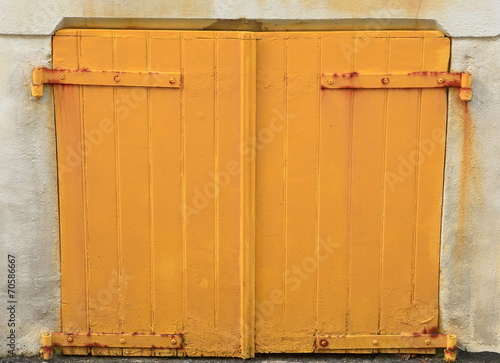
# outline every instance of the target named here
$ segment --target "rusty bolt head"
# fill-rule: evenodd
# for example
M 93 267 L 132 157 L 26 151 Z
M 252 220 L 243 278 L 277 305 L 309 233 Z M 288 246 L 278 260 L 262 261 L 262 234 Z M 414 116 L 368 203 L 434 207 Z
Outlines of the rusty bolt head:
M 329 343 L 328 340 L 324 339 L 321 339 L 323 340 L 319 340 L 321 341 L 319 342 L 322 347 L 327 347 Z
M 65 78 L 65 74 L 60 74 L 59 78 L 62 80 L 66 79 Z
M 430 345 L 431 341 L 429 340 L 425 340 L 425 343 L 428 345 Z
M 331 85 L 332 84 L 334 83 L 333 79 L 328 79 L 327 83 Z
M 73 338 L 72 337 L 68 337 L 67 340 L 68 342 L 72 342 L 73 340 Z
M 169 81 L 172 85 L 173 84 L 176 82 L 176 79 L 174 78 L 170 78 Z
M 115 83 L 116 82 L 119 82 L 120 80 L 120 78 L 117 74 L 114 78 Z
M 178 342 L 174 339 L 172 339 L 171 342 L 172 345 L 176 345 L 177 343 Z
M 120 343 L 123 344 L 125 343 L 125 339 L 120 339 Z
M 385 78 L 381 78 L 383 79 L 381 80 L 383 84 L 388 84 L 389 82 L 389 78 L 383 77 Z
M 372 343 L 374 345 L 378 345 L 379 341 L 378 343 L 378 340 L 373 340 Z
M 443 84 L 444 83 L 444 79 L 440 78 L 439 77 L 438 82 L 439 84 Z

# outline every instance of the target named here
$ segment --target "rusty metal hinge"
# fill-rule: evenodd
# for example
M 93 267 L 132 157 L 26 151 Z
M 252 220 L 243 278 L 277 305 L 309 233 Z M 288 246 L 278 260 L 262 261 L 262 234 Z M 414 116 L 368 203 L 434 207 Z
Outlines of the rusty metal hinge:
M 445 348 L 445 361 L 452 362 L 456 360 L 457 344 L 457 339 L 456 335 L 448 334 L 416 334 L 386 335 L 320 335 L 316 337 L 316 351 L 321 352 L 330 352 L 363 349 L 377 350 L 392 349 L 426 349 Z
M 419 88 L 439 88 L 456 87 L 460 88 L 459 98 L 464 101 L 470 101 L 472 97 L 471 80 L 471 73 L 425 72 L 373 74 L 366 74 L 355 72 L 350 73 L 343 73 L 323 74 L 321 78 L 321 87 L 327 89 L 358 89 L 362 88 L 369 89 L 385 89 L 400 88 L 404 89 Z
M 153 87 L 166 88 L 181 88 L 181 74 L 177 72 L 154 72 L 144 71 L 145 72 L 127 71 L 93 70 L 85 68 L 76 70 L 62 69 L 35 68 L 32 72 L 32 96 L 37 97 L 43 97 L 43 84 L 76 85 L 103 86 Z
M 42 345 L 40 352 L 42 359 L 51 359 L 53 352 L 53 347 L 93 348 L 97 347 L 102 348 L 132 348 L 155 349 L 183 349 L 183 334 L 142 334 L 136 333 L 128 334 L 122 333 L 118 334 L 108 333 L 42 333 Z

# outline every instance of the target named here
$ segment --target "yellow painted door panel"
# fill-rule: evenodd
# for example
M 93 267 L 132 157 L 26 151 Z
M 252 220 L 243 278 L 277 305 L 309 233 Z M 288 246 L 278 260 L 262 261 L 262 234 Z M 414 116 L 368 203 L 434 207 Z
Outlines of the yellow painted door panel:
M 391 88 L 390 79 L 381 79 L 380 87 L 359 88 L 358 75 L 394 74 L 423 77 L 447 71 L 450 52 L 449 39 L 435 31 L 321 32 L 263 32 L 100 30 L 63 30 L 54 35 L 54 68 L 83 71 L 114 71 L 116 85 L 54 85 L 59 179 L 63 333 L 124 334 L 122 346 L 64 344 L 65 354 L 230 356 L 251 357 L 256 352 L 432 352 L 434 345 L 420 347 L 421 342 L 399 343 L 424 333 L 437 333 L 440 230 L 447 92 L 447 88 Z M 161 348 L 128 342 L 134 335 L 155 341 L 163 334 L 170 342 Z M 155 87 L 150 81 L 164 73 L 180 74 L 180 79 L 169 80 L 172 87 Z M 147 76 L 147 83 L 120 87 L 120 72 L 135 72 L 135 83 Z M 381 346 L 366 348 L 363 344 L 374 336 L 380 336 Z M 341 77 L 344 89 L 328 88 L 321 80 L 334 83 Z M 327 339 L 342 336 L 335 344 Z
M 321 89 L 320 75 L 349 73 L 352 78 L 358 73 L 402 73 L 426 71 L 448 71 L 449 40 L 436 32 L 290 32 L 286 33 L 260 33 L 257 42 L 257 137 L 265 138 L 262 130 L 275 130 L 272 140 L 258 151 L 256 165 L 256 352 L 310 352 L 315 349 L 312 337 L 319 335 L 365 335 L 415 333 L 434 329 L 438 324 L 438 283 L 441 200 L 447 96 L 445 89 Z
M 74 86 L 55 86 L 60 201 L 62 268 L 62 328 L 64 332 L 164 334 L 184 334 L 184 352 L 189 355 L 242 356 L 249 348 L 245 325 L 251 301 L 251 291 L 242 283 L 248 271 L 247 261 L 248 245 L 253 250 L 251 218 L 247 215 L 253 202 L 251 164 L 242 151 L 252 132 L 252 111 L 244 105 L 253 104 L 252 66 L 254 42 L 245 32 L 205 32 L 68 30 L 60 32 L 54 37 L 54 66 L 59 68 L 104 70 L 181 72 L 183 87 L 175 89 L 132 87 Z M 164 355 L 177 354 L 175 350 L 131 349 L 92 347 L 92 354 L 133 355 Z M 65 348 L 70 353 L 87 353 L 87 348 Z

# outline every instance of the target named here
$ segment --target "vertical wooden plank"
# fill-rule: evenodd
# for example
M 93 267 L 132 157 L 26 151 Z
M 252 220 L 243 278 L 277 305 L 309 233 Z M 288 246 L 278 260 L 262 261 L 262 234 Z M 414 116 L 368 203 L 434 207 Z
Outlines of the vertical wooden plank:
M 152 259 L 154 267 L 153 281 L 154 287 L 154 330 L 158 333 L 181 333 L 183 329 L 183 297 L 182 274 L 183 259 L 182 250 L 182 190 L 181 163 L 182 159 L 181 106 L 181 89 L 150 89 L 151 117 L 151 153 L 152 161 L 151 165 L 152 191 L 152 239 L 154 246 Z M 151 66 L 152 71 L 180 71 L 180 32 L 150 32 Z
M 419 162 L 418 145 L 418 136 L 420 128 L 420 90 L 391 90 L 388 92 L 387 109 L 385 167 L 384 200 L 384 237 L 380 292 L 381 296 L 380 329 L 380 334 L 398 334 L 402 331 L 413 332 L 410 327 L 414 320 L 407 318 L 415 313 L 411 302 L 412 268 L 414 250 L 416 181 L 418 177 L 417 167 Z M 388 73 L 401 73 L 421 70 L 421 64 L 422 38 L 393 38 L 390 42 L 389 58 L 387 65 Z
M 214 136 L 215 125 L 214 114 L 214 33 L 205 33 L 203 39 L 198 32 L 185 32 L 184 37 L 184 110 L 185 114 L 184 147 L 184 169 L 186 205 L 193 209 L 186 212 L 185 272 L 185 329 L 189 334 L 190 343 L 187 353 L 202 350 L 208 354 L 215 347 L 213 332 L 215 327 L 214 310 L 214 282 L 215 224 L 214 183 L 210 176 L 215 167 L 214 154 L 215 147 Z
M 352 129 L 351 114 L 352 90 L 323 90 L 321 92 L 320 136 L 319 191 L 319 239 L 320 243 L 318 257 L 319 270 L 318 291 L 318 333 L 327 332 L 331 334 L 346 334 L 346 315 L 348 303 L 348 248 L 350 204 L 350 174 Z M 321 73 L 347 73 L 352 71 L 355 45 L 352 32 L 341 35 L 323 32 L 321 48 Z
M 255 354 L 255 273 L 255 164 L 256 150 L 252 149 L 248 152 L 247 148 L 252 140 L 256 138 L 256 47 L 255 36 L 251 33 L 247 32 L 241 34 L 241 57 L 240 61 L 241 73 L 241 107 L 240 158 L 242 176 L 240 182 L 240 255 L 241 273 L 240 277 L 241 311 L 241 339 L 240 358 L 253 358 Z
M 352 158 L 352 193 L 351 206 L 350 275 L 349 316 L 347 334 L 376 334 L 378 329 L 379 302 L 379 270 L 382 235 L 383 182 L 384 174 L 385 130 L 386 90 L 356 90 L 354 96 L 352 123 L 353 123 Z M 356 49 L 354 71 L 367 73 L 372 72 L 379 72 L 385 68 L 387 56 L 387 38 L 372 38 L 365 41 L 364 46 Z
M 286 85 L 285 81 L 286 57 L 285 38 L 273 33 L 260 33 L 257 42 L 257 144 L 256 169 L 256 308 L 256 331 L 255 335 L 257 352 L 271 352 L 279 345 L 284 327 L 284 296 L 286 280 L 282 277 L 285 271 L 284 250 L 285 237 L 283 228 L 284 214 L 284 168 L 283 153 L 288 120 L 288 114 L 286 106 Z
M 87 244 L 85 236 L 85 196 L 84 191 L 85 179 L 82 156 L 83 152 L 82 121 L 80 95 L 80 86 L 54 86 L 57 150 L 59 191 L 60 240 L 61 246 L 61 291 L 62 303 L 61 309 L 62 331 L 67 332 L 88 331 L 87 302 Z M 55 36 L 53 42 L 53 67 L 58 68 L 77 69 L 79 65 L 78 37 Z
M 288 61 L 286 74 L 288 114 L 294 116 L 293 120 L 289 119 L 284 155 L 286 166 L 285 182 L 286 186 L 285 226 L 286 230 L 286 275 L 282 279 L 291 278 L 293 284 L 286 285 L 285 296 L 285 337 L 293 340 L 289 343 L 284 342 L 284 349 L 297 351 L 310 349 L 310 342 L 301 338 L 305 336 L 312 336 L 315 331 L 317 261 L 316 210 L 318 166 L 317 156 L 318 142 L 318 94 L 320 88 L 318 82 L 318 35 L 306 33 L 296 33 L 289 36 L 287 43 Z
M 124 331 L 147 333 L 151 332 L 151 320 L 150 315 L 151 307 L 150 286 L 151 282 L 150 267 L 150 255 L 149 184 L 149 145 L 148 92 L 146 88 L 130 87 L 122 87 L 116 89 L 116 97 L 117 107 L 123 107 L 123 113 L 117 120 L 119 124 L 117 142 L 119 170 L 120 226 L 121 266 L 122 270 L 120 312 L 121 326 Z M 147 69 L 147 46 L 145 32 L 134 31 L 133 37 L 130 33 L 117 31 L 114 38 L 115 58 L 115 65 L 116 69 L 127 71 L 137 71 Z M 122 276 L 128 277 L 126 282 Z M 122 109 L 117 109 L 119 114 Z
M 244 262 L 240 257 L 242 246 L 241 226 L 241 212 L 243 199 L 241 186 L 242 180 L 247 175 L 243 174 L 244 162 L 240 161 L 241 149 L 242 122 L 235 122 L 243 112 L 242 106 L 242 83 L 243 71 L 242 66 L 243 46 L 238 34 L 218 34 L 214 43 L 214 131 L 214 168 L 208 175 L 213 186 L 215 215 L 214 257 L 214 309 L 213 314 L 215 330 L 221 334 L 225 342 L 225 349 L 235 352 L 241 350 L 240 341 L 242 311 L 238 307 L 242 298 L 241 283 L 241 271 L 244 267 Z
M 438 303 L 439 285 L 441 216 L 442 204 L 447 104 L 447 89 L 430 89 L 422 90 L 421 109 L 421 125 L 419 139 L 419 147 L 421 158 L 418 172 L 419 176 L 417 190 L 416 241 L 414 269 L 414 282 L 412 298 L 412 302 L 417 309 L 426 313 L 418 323 L 424 322 L 424 327 L 428 329 L 438 325 Z M 430 38 L 425 38 L 423 53 L 423 69 L 430 71 L 447 71 L 450 57 L 450 39 L 442 37 Z
M 242 100 L 247 97 L 244 90 L 243 68 L 246 61 L 241 39 L 243 35 L 236 32 L 207 33 L 203 32 L 184 33 L 183 47 L 184 91 L 184 158 L 185 208 L 186 217 L 184 253 L 186 257 L 185 270 L 185 338 L 191 343 L 185 348 L 188 355 L 247 356 L 253 354 L 246 341 L 248 327 L 242 323 L 242 313 L 248 315 L 249 292 L 242 296 L 244 289 L 251 291 L 243 271 L 251 260 L 242 249 L 253 245 L 251 226 L 252 212 L 249 208 L 251 193 L 251 171 L 248 167 L 254 160 L 247 162 L 242 142 L 248 141 L 250 120 Z
M 116 124 L 113 91 L 110 87 L 89 86 L 83 88 L 83 121 L 85 133 L 85 148 L 86 182 L 87 223 L 89 268 L 89 306 L 90 330 L 100 332 L 120 332 L 119 315 L 119 284 L 120 274 L 117 255 L 118 250 L 117 229 L 117 191 L 116 187 L 117 165 L 115 153 L 115 141 L 114 128 Z M 111 69 L 113 65 L 113 40 L 109 37 L 93 37 L 82 34 L 80 50 L 80 68 L 87 67 L 93 69 Z M 104 133 L 103 126 L 107 124 L 109 132 Z

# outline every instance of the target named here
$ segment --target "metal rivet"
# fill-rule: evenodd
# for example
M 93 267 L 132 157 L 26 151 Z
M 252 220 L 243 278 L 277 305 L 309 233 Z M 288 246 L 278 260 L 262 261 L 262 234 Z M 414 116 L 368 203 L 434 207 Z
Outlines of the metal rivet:
M 65 79 L 65 75 L 63 74 L 62 74 L 58 77 L 62 80 L 64 80 Z
M 445 81 L 441 78 L 437 80 L 439 81 L 438 82 L 439 84 L 443 84 L 444 82 Z
M 125 339 L 120 339 L 120 343 L 123 344 L 125 343 Z
M 381 78 L 383 79 L 381 80 L 383 84 L 385 84 L 389 83 L 389 78 L 383 77 L 385 78 Z
M 176 81 L 176 79 L 174 78 L 170 78 L 169 81 L 171 84 L 175 83 Z
M 114 77 L 114 81 L 117 82 L 121 81 L 120 80 L 120 78 L 118 75 Z
M 428 346 L 431 342 L 430 340 L 425 340 L 425 342 Z
M 320 339 L 320 345 L 325 347 L 328 346 L 329 343 L 328 342 L 326 339 L 322 339 L 321 341 Z
M 378 345 L 378 340 L 373 340 L 372 343 L 374 345 Z
M 333 84 L 334 83 L 333 79 L 328 79 L 327 83 L 329 84 Z
M 68 342 L 72 342 L 73 340 L 73 338 L 72 337 L 68 337 L 67 340 Z
M 171 344 L 173 345 L 177 344 L 177 342 L 174 338 L 172 341 L 171 339 Z

